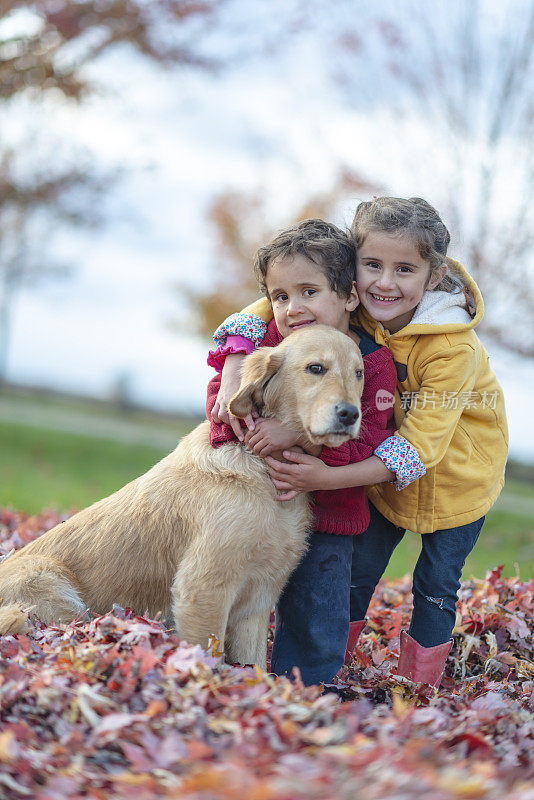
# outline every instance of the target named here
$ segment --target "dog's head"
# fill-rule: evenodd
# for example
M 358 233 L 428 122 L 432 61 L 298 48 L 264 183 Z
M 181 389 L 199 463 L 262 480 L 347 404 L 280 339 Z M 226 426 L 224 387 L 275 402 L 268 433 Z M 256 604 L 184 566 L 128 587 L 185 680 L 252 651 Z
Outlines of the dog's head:
M 260 348 L 245 359 L 240 388 L 229 404 L 231 413 L 243 419 L 255 406 L 263 416 L 274 416 L 308 438 L 309 443 L 336 446 L 357 437 L 361 421 L 361 396 L 363 388 L 363 361 L 359 349 L 348 336 L 328 326 L 312 325 L 295 332 L 275 348 Z

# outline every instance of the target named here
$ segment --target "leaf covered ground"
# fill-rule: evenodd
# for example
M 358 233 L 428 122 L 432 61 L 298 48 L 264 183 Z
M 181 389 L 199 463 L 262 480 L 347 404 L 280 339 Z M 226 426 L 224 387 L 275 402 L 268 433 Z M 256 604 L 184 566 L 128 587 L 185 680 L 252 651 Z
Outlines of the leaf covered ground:
M 400 629 L 409 621 L 411 598 L 410 579 L 382 583 L 373 598 L 368 627 L 360 641 L 353 666 L 342 670 L 331 692 L 270 676 L 253 667 L 233 667 L 166 632 L 161 624 L 117 607 L 106 616 L 61 627 L 44 627 L 37 623 L 33 635 L 0 638 L 0 798 L 34 798 L 41 800 L 89 798 L 166 798 L 264 800 L 447 800 L 451 798 L 482 798 L 534 800 L 534 661 L 532 634 L 534 582 L 502 577 L 499 567 L 480 580 L 463 582 L 453 646 L 439 694 L 392 676 L 390 669 L 397 661 Z M 61 520 L 52 511 L 35 518 L 0 510 L 0 554 L 18 548 Z

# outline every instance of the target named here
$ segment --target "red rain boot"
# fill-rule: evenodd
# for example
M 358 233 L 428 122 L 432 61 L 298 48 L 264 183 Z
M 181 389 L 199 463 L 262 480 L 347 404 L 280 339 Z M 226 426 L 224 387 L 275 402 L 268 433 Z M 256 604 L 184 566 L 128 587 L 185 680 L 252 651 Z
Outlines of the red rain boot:
M 358 621 L 350 622 L 348 639 L 346 647 L 346 651 L 344 665 L 348 665 L 352 662 L 353 652 L 359 637 L 367 622 L 367 619 Z
M 401 630 L 401 643 L 397 674 L 416 682 L 422 682 L 438 688 L 446 661 L 452 645 L 452 640 L 433 647 L 423 647 L 405 631 Z

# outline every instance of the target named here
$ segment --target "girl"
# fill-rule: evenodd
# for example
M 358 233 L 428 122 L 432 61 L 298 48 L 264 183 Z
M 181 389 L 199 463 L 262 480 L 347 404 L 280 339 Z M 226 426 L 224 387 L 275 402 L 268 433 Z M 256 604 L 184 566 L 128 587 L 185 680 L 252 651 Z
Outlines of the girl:
M 508 436 L 502 392 L 489 363 L 488 357 L 474 330 L 483 317 L 483 301 L 477 286 L 460 264 L 446 257 L 450 235 L 434 208 L 420 198 L 405 199 L 382 197 L 358 206 L 351 229 L 358 248 L 357 287 L 361 305 L 357 312 L 358 322 L 378 343 L 389 347 L 395 360 L 398 380 L 395 401 L 395 433 L 373 452 L 395 475 L 395 480 L 378 483 L 371 476 L 373 459 L 341 467 L 330 467 L 309 455 L 284 452 L 287 464 L 268 458 L 274 484 L 288 500 L 295 492 L 372 484 L 367 491 L 372 504 L 370 528 L 356 539 L 351 582 L 351 631 L 349 649 L 356 643 L 373 592 L 406 528 L 422 535 L 422 549 L 413 574 L 414 608 L 409 632 L 402 631 L 398 674 L 438 686 L 449 650 L 462 568 L 481 531 L 485 514 L 494 503 L 503 485 Z M 218 333 L 234 334 L 242 320 L 239 315 L 222 326 Z M 244 311 L 265 318 L 269 315 L 260 301 Z M 224 391 L 220 399 L 220 413 L 224 413 Z

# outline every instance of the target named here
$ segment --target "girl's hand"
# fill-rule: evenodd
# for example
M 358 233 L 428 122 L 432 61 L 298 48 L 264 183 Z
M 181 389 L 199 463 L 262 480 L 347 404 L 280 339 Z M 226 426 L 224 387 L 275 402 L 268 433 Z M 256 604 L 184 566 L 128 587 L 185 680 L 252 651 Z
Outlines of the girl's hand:
M 319 459 L 304 453 L 299 453 L 291 451 L 284 451 L 283 455 L 289 463 L 284 463 L 276 460 L 269 456 L 265 459 L 269 467 L 269 473 L 276 489 L 285 492 L 276 498 L 281 501 L 286 501 L 294 498 L 298 493 L 319 490 L 327 488 L 329 474 L 332 467 L 328 467 Z
M 237 353 L 231 354 L 226 357 L 221 376 L 221 384 L 216 401 L 211 413 L 211 417 L 215 422 L 228 424 L 232 429 L 238 440 L 242 442 L 244 439 L 244 433 L 241 427 L 240 420 L 231 413 L 228 407 L 230 400 L 237 392 L 239 388 L 242 363 L 246 355 Z M 244 420 L 246 425 L 249 430 L 254 430 L 254 422 L 253 415 L 249 414 Z
M 249 430 L 245 434 L 245 442 L 249 448 L 259 455 L 264 458 L 268 455 L 272 455 L 277 451 L 282 451 L 298 443 L 298 434 L 274 418 L 265 419 L 260 418 L 256 420 L 254 431 Z

